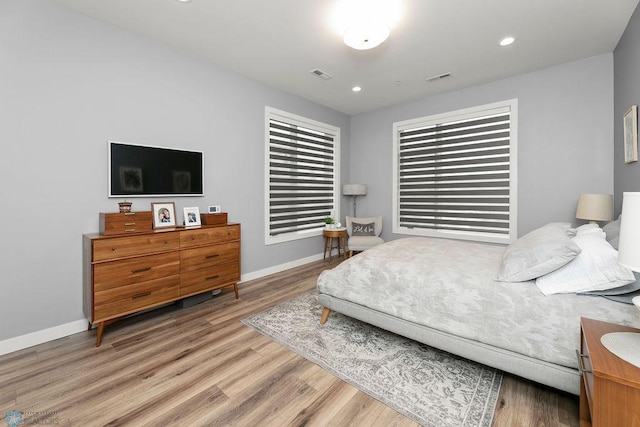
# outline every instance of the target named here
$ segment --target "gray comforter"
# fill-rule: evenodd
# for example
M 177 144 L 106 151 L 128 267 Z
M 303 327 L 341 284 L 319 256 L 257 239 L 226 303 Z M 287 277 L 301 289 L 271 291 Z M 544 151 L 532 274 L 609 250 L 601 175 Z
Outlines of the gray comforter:
M 575 350 L 579 348 L 580 317 L 587 317 L 636 327 L 640 325 L 640 312 L 632 305 L 614 302 L 601 297 L 570 294 L 542 295 L 533 281 L 516 283 L 499 282 L 495 280 L 506 247 L 481 243 L 417 237 L 395 240 L 368 250 L 321 274 L 318 280 L 319 292 L 434 329 L 548 362 L 577 369 Z

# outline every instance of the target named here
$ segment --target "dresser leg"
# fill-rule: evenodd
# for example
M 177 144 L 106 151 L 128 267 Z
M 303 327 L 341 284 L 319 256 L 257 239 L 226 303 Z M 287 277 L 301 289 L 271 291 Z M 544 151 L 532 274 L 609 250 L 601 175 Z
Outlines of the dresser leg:
M 103 322 L 99 322 L 97 332 L 96 343 L 96 347 L 98 347 L 101 345 L 102 335 L 104 331 L 105 324 L 104 320 Z
M 234 283 L 234 287 L 235 297 L 237 299 L 239 299 L 238 286 L 237 282 L 235 285 Z

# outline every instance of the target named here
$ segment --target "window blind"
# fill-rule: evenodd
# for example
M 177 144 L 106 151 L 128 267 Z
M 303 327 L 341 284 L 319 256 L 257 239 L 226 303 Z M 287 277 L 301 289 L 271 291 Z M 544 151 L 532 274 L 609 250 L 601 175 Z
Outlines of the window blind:
M 452 115 L 451 119 L 444 117 L 437 121 L 425 120 L 398 127 L 396 138 L 398 151 L 397 204 L 398 208 L 397 217 L 399 227 L 405 229 L 418 229 L 479 235 L 509 237 L 511 214 L 511 112 L 509 106 L 461 115 Z
M 268 210 L 268 228 L 270 236 L 279 236 L 285 234 L 297 234 L 306 230 L 320 229 L 324 227 L 323 218 L 329 216 L 335 210 L 336 133 L 310 126 L 303 126 L 292 120 L 284 120 L 280 117 L 276 118 L 271 117 L 269 121 L 268 168 Z

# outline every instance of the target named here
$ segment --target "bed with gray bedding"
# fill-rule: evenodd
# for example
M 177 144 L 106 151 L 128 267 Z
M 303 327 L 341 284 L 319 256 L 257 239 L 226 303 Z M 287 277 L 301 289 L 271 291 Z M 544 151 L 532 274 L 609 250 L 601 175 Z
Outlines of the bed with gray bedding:
M 423 237 L 394 240 L 361 253 L 320 275 L 317 284 L 319 302 L 325 309 L 322 321 L 326 320 L 331 310 L 339 312 L 434 347 L 573 394 L 579 394 L 579 378 L 576 351 L 579 347 L 580 316 L 633 326 L 640 326 L 640 313 L 633 305 L 616 302 L 606 298 L 568 293 L 543 294 L 534 280 L 512 282 L 497 279 L 504 272 L 507 246 Z M 562 268 L 555 265 L 546 269 L 556 271 Z

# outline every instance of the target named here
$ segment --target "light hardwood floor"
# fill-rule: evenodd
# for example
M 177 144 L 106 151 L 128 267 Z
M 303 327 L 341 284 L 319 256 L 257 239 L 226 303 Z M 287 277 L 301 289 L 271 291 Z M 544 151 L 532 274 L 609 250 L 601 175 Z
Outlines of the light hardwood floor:
M 240 285 L 240 299 L 235 301 L 233 291 L 226 291 L 211 300 L 183 310 L 173 305 L 117 322 L 107 327 L 101 347 L 95 348 L 95 331 L 81 333 L 0 357 L 0 423 L 8 411 L 21 411 L 24 417 L 55 413 L 47 416 L 62 425 L 77 426 L 129 425 L 134 426 L 197 426 L 290 426 L 310 425 L 325 426 L 413 426 L 417 424 L 241 323 L 241 319 L 314 288 L 318 273 L 340 262 L 335 260 L 330 264 L 320 261 Z M 578 398 L 505 374 L 493 426 L 578 426 Z

